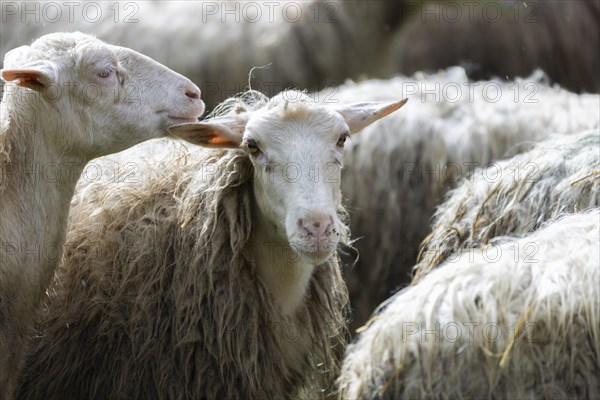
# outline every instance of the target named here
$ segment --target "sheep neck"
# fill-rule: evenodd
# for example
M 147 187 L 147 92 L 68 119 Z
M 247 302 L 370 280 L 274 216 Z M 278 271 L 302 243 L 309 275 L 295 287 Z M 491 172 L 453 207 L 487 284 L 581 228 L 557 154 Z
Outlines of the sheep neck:
M 35 110 L 28 110 L 25 105 L 20 105 L 18 110 L 3 102 L 2 113 L 2 126 L 4 138 L 10 141 L 9 162 L 2 166 L 5 170 L 5 186 L 0 196 L 0 259 L 3 264 L 9 264 L 8 269 L 20 274 L 30 291 L 36 291 L 31 295 L 37 299 L 32 305 L 37 304 L 50 280 L 59 261 L 65 239 L 69 208 L 76 184 L 85 164 L 85 160 L 77 157 L 68 157 L 52 140 L 54 136 L 51 131 L 55 127 L 40 122 L 35 116 Z M 33 118 L 25 120 L 21 115 L 33 115 Z
M 264 285 L 269 289 L 285 315 L 293 315 L 303 303 L 306 291 L 314 269 L 313 265 L 302 260 L 289 245 L 287 238 L 283 238 L 277 232 L 275 227 L 262 215 L 257 216 L 251 242 L 252 254 L 257 272 Z

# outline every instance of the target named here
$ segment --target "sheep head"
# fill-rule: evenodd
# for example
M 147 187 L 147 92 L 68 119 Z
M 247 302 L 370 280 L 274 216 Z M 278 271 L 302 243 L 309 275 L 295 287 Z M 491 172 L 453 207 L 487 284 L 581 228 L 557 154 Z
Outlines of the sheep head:
M 205 108 L 200 98 L 200 90 L 191 81 L 153 60 L 130 49 L 107 44 L 89 35 L 76 32 L 49 34 L 38 39 L 29 46 L 22 46 L 7 52 L 1 72 L 2 79 L 9 83 L 5 89 L 3 102 L 10 102 L 20 117 L 27 119 L 30 125 L 43 127 L 46 135 L 56 135 L 45 139 L 48 145 L 59 144 L 58 154 L 80 154 L 86 159 L 122 150 L 144 140 L 165 135 L 169 125 L 195 121 Z
M 240 148 L 244 150 L 254 166 L 254 194 L 259 211 L 258 217 L 274 236 L 287 243 L 302 259 L 314 266 L 325 262 L 336 250 L 341 233 L 346 230 L 336 212 L 341 206 L 341 195 L 340 186 L 344 144 L 349 137 L 370 124 L 400 108 L 406 101 L 387 103 L 364 103 L 333 107 L 315 103 L 305 94 L 295 91 L 286 91 L 271 99 L 268 104 L 254 111 L 233 112 L 201 122 L 170 127 L 171 133 L 188 141 L 205 147 L 222 148 Z

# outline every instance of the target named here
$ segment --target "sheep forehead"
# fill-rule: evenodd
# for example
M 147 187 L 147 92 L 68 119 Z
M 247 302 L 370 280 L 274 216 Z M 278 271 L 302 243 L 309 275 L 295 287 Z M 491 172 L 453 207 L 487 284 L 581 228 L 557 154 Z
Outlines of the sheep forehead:
M 268 107 L 252 115 L 247 124 L 245 136 L 258 141 L 264 146 L 269 147 L 279 144 L 288 145 L 292 143 L 299 145 L 305 144 L 313 146 L 318 143 L 329 142 L 337 137 L 349 128 L 340 114 L 324 106 L 308 101 L 290 101 L 288 102 L 271 103 Z
M 77 32 L 72 33 L 58 33 L 46 35 L 35 41 L 27 52 L 29 61 L 44 59 L 53 61 L 61 66 L 71 68 L 83 68 L 92 67 L 96 65 L 107 64 L 121 65 L 126 60 L 129 67 L 134 67 L 141 64 L 145 65 L 152 64 L 156 64 L 153 60 L 148 57 L 129 48 L 108 44 L 92 36 Z
M 117 64 L 118 62 L 117 56 L 114 50 L 114 46 L 107 45 L 103 43 L 94 43 L 92 42 L 83 44 L 77 47 L 75 58 L 78 65 L 83 68 L 96 65 L 103 62 L 106 63 L 110 62 L 111 63 Z
M 22 46 L 10 51 L 6 54 L 4 64 L 6 68 L 18 68 L 23 65 L 32 62 L 43 60 L 53 61 L 60 66 L 68 67 L 72 67 L 81 63 L 88 63 L 92 58 L 111 57 L 115 57 L 110 48 L 115 46 L 108 45 L 92 36 L 78 32 L 71 33 L 55 33 L 46 35 L 41 37 L 32 43 L 31 46 Z
M 46 59 L 54 61 L 59 61 L 70 58 L 75 58 L 81 53 L 87 51 L 86 49 L 91 45 L 97 48 L 105 47 L 109 46 L 92 36 L 78 32 L 72 33 L 56 33 L 45 35 L 33 42 L 31 46 L 38 54 Z

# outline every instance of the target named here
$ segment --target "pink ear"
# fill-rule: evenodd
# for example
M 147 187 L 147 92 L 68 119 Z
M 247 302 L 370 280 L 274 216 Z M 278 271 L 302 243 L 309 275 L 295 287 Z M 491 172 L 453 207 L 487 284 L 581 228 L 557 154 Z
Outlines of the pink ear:
M 187 141 L 204 147 L 219 148 L 237 148 L 241 143 L 245 129 L 247 118 L 240 115 L 234 116 L 226 116 L 214 118 L 202 122 L 182 124 L 169 127 L 168 129 L 170 133 Z
M 26 64 L 18 68 L 1 70 L 1 76 L 4 81 L 13 82 L 20 86 L 27 87 L 36 90 L 40 90 L 49 86 L 57 80 L 57 67 L 50 61 L 43 60 Z

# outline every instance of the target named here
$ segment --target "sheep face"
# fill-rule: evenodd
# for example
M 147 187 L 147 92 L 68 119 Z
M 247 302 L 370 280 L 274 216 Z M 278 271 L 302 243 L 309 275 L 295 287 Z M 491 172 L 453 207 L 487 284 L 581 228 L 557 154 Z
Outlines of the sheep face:
M 290 101 L 275 103 L 250 117 L 246 126 L 241 145 L 250 157 L 254 167 L 254 184 L 255 198 L 264 223 L 282 241 L 286 241 L 301 258 L 312 264 L 320 264 L 327 260 L 336 249 L 343 226 L 336 212 L 341 203 L 340 182 L 344 142 L 350 135 L 350 129 L 340 114 L 325 107 Z
M 273 98 L 266 106 L 254 111 L 236 110 L 229 114 L 200 123 L 179 125 L 169 129 L 172 133 L 194 143 L 209 147 L 243 148 L 254 166 L 254 193 L 258 209 L 258 222 L 270 230 L 275 239 L 286 242 L 301 259 L 312 265 L 323 264 L 336 250 L 340 234 L 346 230 L 337 213 L 341 205 L 340 181 L 344 143 L 351 134 L 401 107 L 406 101 L 388 104 L 364 103 L 340 107 L 329 107 L 314 103 L 303 93 L 288 90 Z
M 10 100 L 16 102 L 16 108 L 29 107 L 28 118 L 43 117 L 39 123 L 49 128 L 47 132 L 56 132 L 57 136 L 46 140 L 50 145 L 58 144 L 61 150 L 89 158 L 122 150 L 144 140 L 165 135 L 169 125 L 195 121 L 204 108 L 198 87 L 186 78 L 145 56 L 127 48 L 110 45 L 82 33 L 57 33 L 41 37 L 30 46 L 22 46 L 7 53 L 2 74 L 4 81 L 15 83 L 5 90 L 4 102 Z

